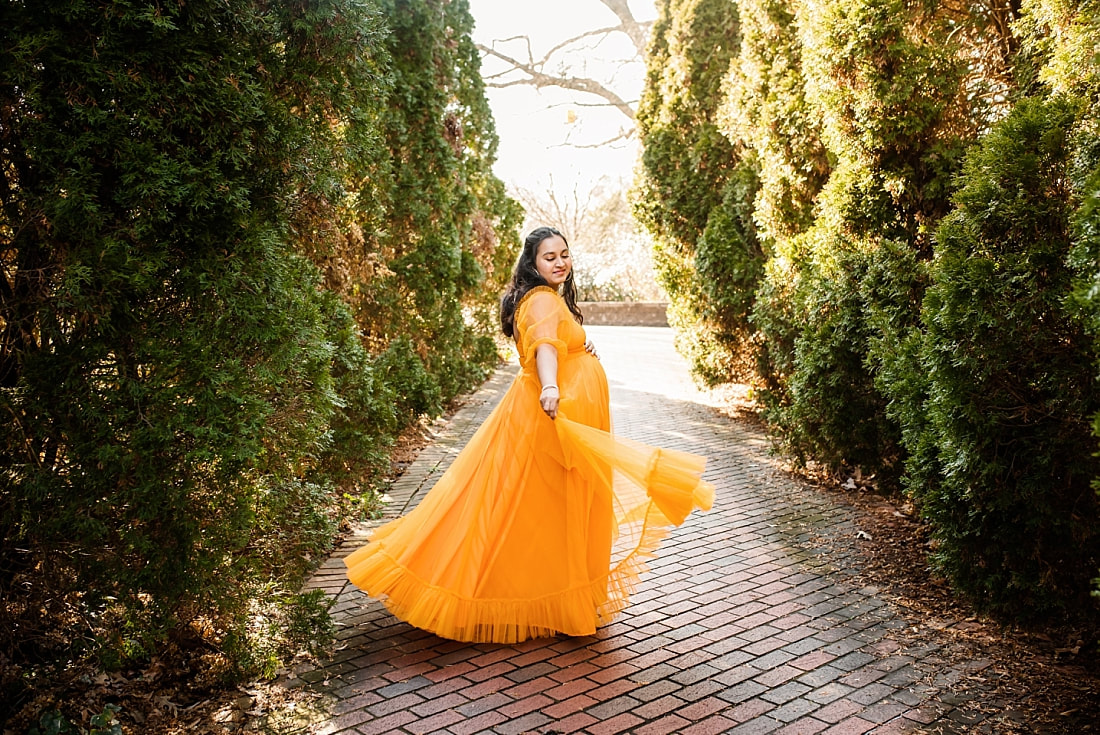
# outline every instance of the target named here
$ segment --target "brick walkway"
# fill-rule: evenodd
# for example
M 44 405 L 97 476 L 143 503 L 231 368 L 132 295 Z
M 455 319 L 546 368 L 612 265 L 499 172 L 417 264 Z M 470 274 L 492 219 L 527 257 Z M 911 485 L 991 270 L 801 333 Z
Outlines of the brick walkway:
M 345 581 L 341 557 L 367 540 L 364 528 L 324 564 L 309 584 L 334 596 L 333 615 L 340 629 L 341 648 L 323 667 L 298 667 L 284 684 L 311 688 L 317 699 L 316 710 L 277 727 L 282 731 L 348 735 L 494 732 L 499 733 L 826 733 L 997 732 L 970 701 L 952 694 L 952 684 L 989 665 L 977 660 L 965 672 L 949 668 L 936 654 L 938 644 L 913 645 L 897 633 L 912 624 L 858 581 L 857 518 L 852 510 L 782 474 L 760 430 L 719 416 L 694 389 L 665 329 L 592 327 L 591 331 L 611 380 L 616 432 L 657 445 L 703 453 L 711 459 L 705 476 L 718 487 L 713 511 L 694 515 L 667 539 L 627 611 L 591 638 L 553 638 L 512 645 L 471 645 L 444 640 L 401 623 Z M 392 489 L 386 517 L 398 516 L 419 500 L 506 389 L 516 368 L 500 370 L 447 425 Z

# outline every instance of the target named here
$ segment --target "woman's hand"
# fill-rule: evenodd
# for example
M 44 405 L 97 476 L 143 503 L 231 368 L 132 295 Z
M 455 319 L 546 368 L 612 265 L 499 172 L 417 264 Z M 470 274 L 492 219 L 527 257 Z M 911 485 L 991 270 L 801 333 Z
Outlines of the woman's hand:
M 556 418 L 560 396 L 558 386 L 554 385 L 545 385 L 540 394 L 540 404 L 543 410 L 552 420 Z
M 585 345 L 585 350 L 590 354 L 598 359 L 599 357 L 594 344 L 590 339 Z

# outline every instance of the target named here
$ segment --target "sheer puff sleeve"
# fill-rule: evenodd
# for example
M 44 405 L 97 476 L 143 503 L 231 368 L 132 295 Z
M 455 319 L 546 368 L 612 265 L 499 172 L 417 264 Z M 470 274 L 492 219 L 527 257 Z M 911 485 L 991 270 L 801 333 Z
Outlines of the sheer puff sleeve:
M 523 298 L 517 310 L 515 323 L 518 333 L 517 346 L 519 350 L 521 363 L 526 364 L 535 358 L 535 351 L 541 344 L 551 344 L 558 352 L 559 360 L 565 357 L 568 349 L 566 339 L 572 318 L 561 299 L 550 287 L 536 287 Z

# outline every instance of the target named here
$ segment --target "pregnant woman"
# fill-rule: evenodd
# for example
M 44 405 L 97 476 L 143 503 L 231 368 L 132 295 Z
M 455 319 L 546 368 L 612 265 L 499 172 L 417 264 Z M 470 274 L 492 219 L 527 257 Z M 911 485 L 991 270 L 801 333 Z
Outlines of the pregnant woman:
M 581 323 L 568 244 L 559 231 L 541 226 L 527 237 L 500 308 L 503 332 L 516 343 L 521 369 L 505 396 L 448 469 L 413 511 L 377 529 L 368 544 L 345 558 L 350 580 L 370 595 L 380 597 L 393 614 L 415 626 L 460 641 L 512 643 L 556 634 L 589 635 L 625 607 L 635 582 L 670 526 L 680 524 L 693 508 L 710 509 L 714 487 L 699 479 L 706 460 L 696 455 L 655 448 L 612 435 L 607 378 Z

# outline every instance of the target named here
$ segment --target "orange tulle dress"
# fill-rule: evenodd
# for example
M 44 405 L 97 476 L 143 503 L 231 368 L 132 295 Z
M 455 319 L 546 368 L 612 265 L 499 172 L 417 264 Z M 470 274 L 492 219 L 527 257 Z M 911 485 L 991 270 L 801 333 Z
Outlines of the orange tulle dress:
M 523 297 L 515 316 L 521 370 L 500 403 L 428 493 L 410 513 L 375 530 L 369 543 L 345 558 L 349 580 L 372 596 L 380 597 L 395 616 L 419 628 L 459 641 L 512 643 L 556 634 L 589 635 L 625 607 L 637 578 L 670 526 L 680 524 L 693 508 L 710 509 L 714 488 L 700 478 L 705 461 L 701 456 L 656 448 L 612 435 L 607 380 L 599 360 L 585 351 L 585 333 L 554 289 L 539 286 Z M 559 415 L 553 421 L 541 410 L 534 351 L 541 344 L 553 344 L 558 354 Z

